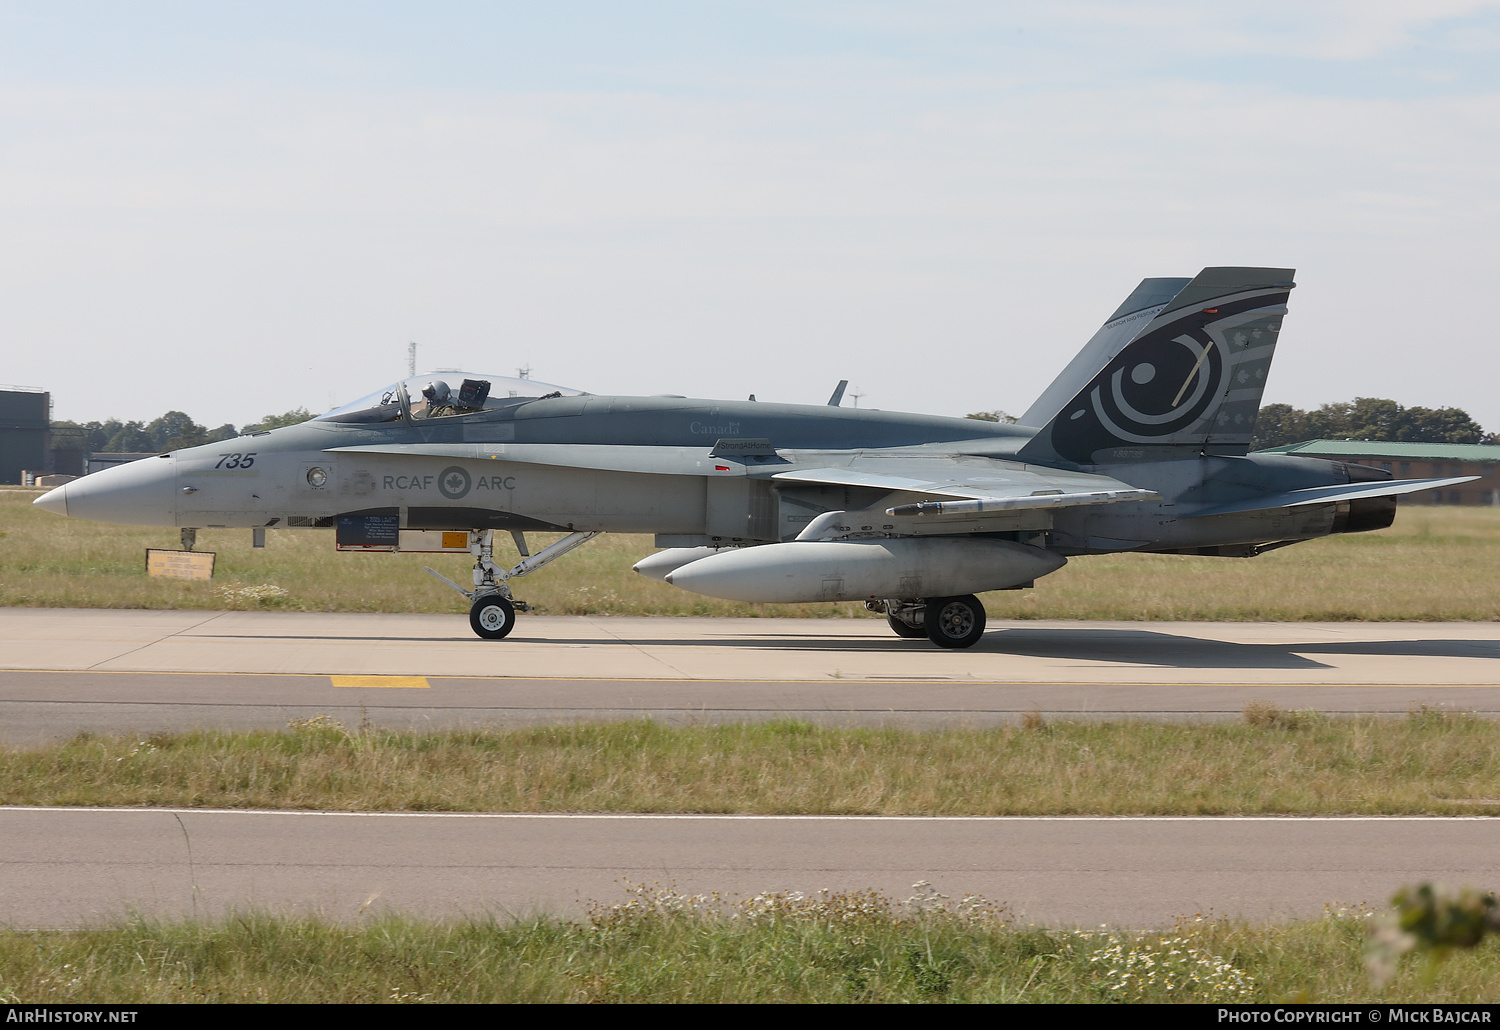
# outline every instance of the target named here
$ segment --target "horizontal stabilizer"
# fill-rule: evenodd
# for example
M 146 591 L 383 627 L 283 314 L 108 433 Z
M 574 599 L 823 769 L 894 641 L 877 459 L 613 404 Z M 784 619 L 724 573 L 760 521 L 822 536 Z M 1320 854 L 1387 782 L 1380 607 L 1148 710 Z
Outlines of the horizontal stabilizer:
M 1363 483 L 1310 488 L 1263 496 L 1209 507 L 1184 516 L 1194 518 L 1354 500 L 1358 499 L 1396 496 L 1426 490 L 1435 490 L 1472 481 L 1480 477 L 1471 476 L 1439 479 L 1409 480 L 1390 480 L 1374 483 Z

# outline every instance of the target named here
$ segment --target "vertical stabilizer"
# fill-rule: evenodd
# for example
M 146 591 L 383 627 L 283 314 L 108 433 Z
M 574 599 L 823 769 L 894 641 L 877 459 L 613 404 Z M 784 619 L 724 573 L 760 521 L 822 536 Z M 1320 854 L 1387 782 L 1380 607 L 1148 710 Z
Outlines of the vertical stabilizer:
M 1063 404 L 1018 455 L 1023 460 L 1084 465 L 1157 460 L 1183 456 L 1184 451 L 1220 454 L 1246 454 L 1294 277 L 1291 269 L 1225 267 L 1205 269 L 1158 306 L 1149 317 L 1121 326 L 1105 345 L 1099 339 L 1123 317 L 1119 314 L 1101 330 L 1059 380 L 1081 381 L 1088 372 L 1081 361 L 1092 349 L 1094 375 Z M 1122 343 L 1120 337 L 1128 326 L 1141 326 Z M 1145 280 L 1137 293 L 1150 283 L 1167 284 L 1182 280 Z M 1043 408 L 1051 387 L 1028 414 Z
M 1045 426 L 1061 411 L 1062 407 L 1082 390 L 1098 370 L 1115 357 L 1191 280 L 1186 278 L 1149 278 L 1142 281 L 1018 421 L 1022 426 Z

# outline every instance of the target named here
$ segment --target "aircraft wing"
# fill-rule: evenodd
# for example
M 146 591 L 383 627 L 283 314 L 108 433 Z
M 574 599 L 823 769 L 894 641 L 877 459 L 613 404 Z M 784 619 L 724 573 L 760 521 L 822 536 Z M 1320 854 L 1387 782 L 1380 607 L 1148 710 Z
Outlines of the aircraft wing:
M 1310 488 L 1263 496 L 1212 506 L 1187 514 L 1182 517 L 1194 518 L 1368 498 L 1394 496 L 1428 490 L 1434 490 L 1475 480 L 1480 477 L 1471 477 L 1413 480 L 1391 480 Z
M 850 466 L 794 470 L 773 474 L 773 481 L 866 487 L 943 498 L 899 505 L 886 510 L 892 515 L 973 515 L 982 513 L 1154 499 L 1158 496 L 1154 491 L 1140 489 L 1111 477 L 956 457 L 888 458 L 857 458 Z

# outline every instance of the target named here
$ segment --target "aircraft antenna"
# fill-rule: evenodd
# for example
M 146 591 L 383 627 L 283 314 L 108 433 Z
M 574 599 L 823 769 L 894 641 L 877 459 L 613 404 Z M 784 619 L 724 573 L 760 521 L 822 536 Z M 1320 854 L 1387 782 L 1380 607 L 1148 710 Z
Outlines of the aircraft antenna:
M 410 341 L 408 347 L 408 375 L 413 377 L 416 373 L 416 357 L 417 343 L 414 341 Z

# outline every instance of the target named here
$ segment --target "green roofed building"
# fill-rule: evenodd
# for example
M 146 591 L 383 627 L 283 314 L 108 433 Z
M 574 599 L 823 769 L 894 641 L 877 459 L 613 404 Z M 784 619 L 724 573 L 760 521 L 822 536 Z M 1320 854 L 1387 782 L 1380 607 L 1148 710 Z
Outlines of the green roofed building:
M 1391 473 L 1396 479 L 1411 479 L 1479 476 L 1479 480 L 1440 490 L 1408 494 L 1401 500 L 1407 504 L 1500 504 L 1500 445 L 1437 443 L 1411 443 L 1349 440 L 1313 440 L 1266 449 L 1260 452 L 1324 458 L 1331 460 L 1380 468 Z

